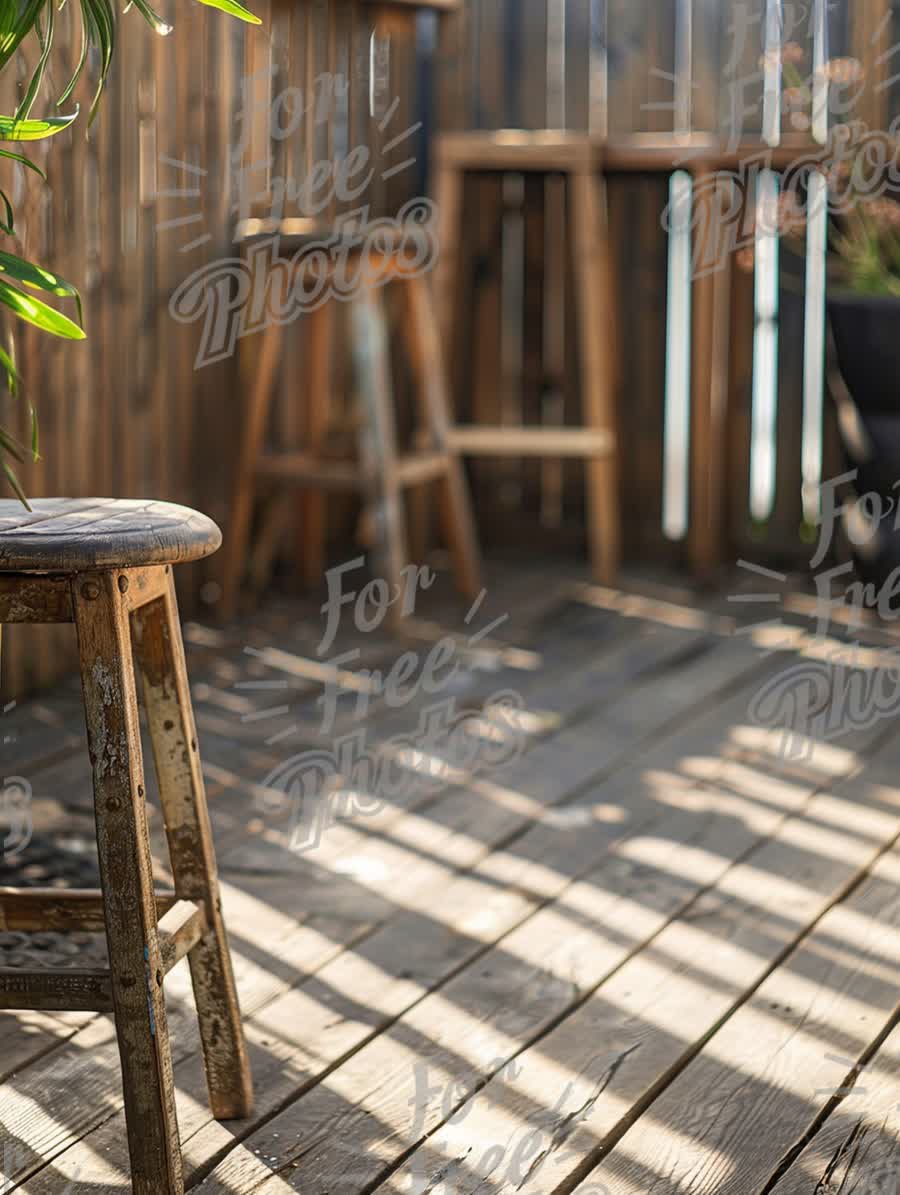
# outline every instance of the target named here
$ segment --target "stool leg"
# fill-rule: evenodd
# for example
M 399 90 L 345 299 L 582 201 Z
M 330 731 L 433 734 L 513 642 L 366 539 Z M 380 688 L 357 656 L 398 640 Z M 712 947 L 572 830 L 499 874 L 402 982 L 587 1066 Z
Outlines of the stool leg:
M 220 614 L 223 619 L 232 618 L 235 612 L 244 567 L 252 517 L 255 488 L 255 470 L 263 443 L 282 341 L 282 328 L 273 322 L 264 330 L 259 362 L 244 423 L 233 501 L 227 532 L 222 586 L 223 590 Z
M 144 798 L 142 759 L 128 614 L 114 573 L 77 576 L 72 591 L 89 746 L 93 768 L 96 827 L 115 1017 L 120 1052 L 134 1195 L 182 1195 L 184 1188 L 157 929 L 157 920 Z
M 407 307 L 407 318 L 404 325 L 408 349 L 415 374 L 417 394 L 436 450 L 446 456 L 446 472 L 441 481 L 441 513 L 446 537 L 453 553 L 459 589 L 472 600 L 477 596 L 482 586 L 479 550 L 466 479 L 460 457 L 449 448 L 450 421 L 445 366 L 435 309 L 428 281 L 423 275 L 409 279 L 401 284 Z
M 359 389 L 366 407 L 360 456 L 367 485 L 367 495 L 376 523 L 382 559 L 382 575 L 389 585 L 392 595 L 401 592 L 403 567 L 408 562 L 404 510 L 397 468 L 397 451 L 387 332 L 381 293 L 374 287 L 365 287 L 352 302 L 353 342 Z M 391 619 L 396 620 L 399 605 L 391 605 Z
M 576 281 L 577 329 L 585 424 L 592 429 L 615 431 L 613 389 L 615 376 L 610 332 L 611 306 L 610 266 L 606 228 L 605 198 L 600 180 L 594 170 L 582 169 L 570 174 L 573 273 Z M 616 448 L 602 457 L 595 457 L 587 461 L 587 510 L 590 548 L 594 577 L 602 583 L 613 584 L 617 575 L 620 551 L 620 526 L 617 469 L 617 452 Z
M 217 1119 L 243 1118 L 251 1114 L 253 1101 L 251 1078 L 229 949 L 221 911 L 216 862 L 198 748 L 172 573 L 165 595 L 136 610 L 133 616 L 136 661 L 141 675 L 176 893 L 183 899 L 204 903 L 210 930 L 188 954 L 200 1026 L 211 1108 Z
M 438 231 L 440 249 L 434 271 L 434 282 L 442 342 L 450 356 L 455 345 L 455 335 L 462 311 L 463 289 L 460 285 L 460 264 L 461 236 L 463 228 L 465 175 L 460 168 L 442 161 L 439 147 L 439 162 L 435 177 L 435 194 L 439 226 Z
M 329 301 L 308 314 L 306 416 L 306 434 L 304 449 L 315 458 L 320 457 L 328 426 L 331 391 L 331 360 L 334 314 L 333 303 Z M 303 492 L 301 500 L 301 527 L 300 558 L 304 584 L 310 588 L 317 588 L 323 585 L 327 511 L 326 496 L 320 489 L 310 488 Z

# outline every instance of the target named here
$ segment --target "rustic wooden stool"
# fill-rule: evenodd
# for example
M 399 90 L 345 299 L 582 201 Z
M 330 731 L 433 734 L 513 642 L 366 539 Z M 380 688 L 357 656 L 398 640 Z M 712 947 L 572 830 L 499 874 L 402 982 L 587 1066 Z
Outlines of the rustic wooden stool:
M 13 501 L 0 501 L 0 623 L 75 623 L 93 778 L 101 890 L 0 889 L 0 929 L 106 931 L 109 969 L 53 970 L 0 969 L 0 1008 L 114 1012 L 119 1043 L 134 1192 L 138 1195 L 180 1195 L 184 1188 L 163 988 L 164 975 L 185 955 L 189 957 L 213 1114 L 220 1120 L 248 1116 L 252 1106 L 252 1086 L 219 894 L 215 859 L 170 565 L 212 554 L 222 539 L 212 521 L 187 508 L 147 501 L 45 499 L 35 501 L 32 513 Z M 144 780 L 134 665 L 141 676 L 174 880 L 174 894 L 154 892 L 145 806 Z
M 337 233 L 331 240 L 334 258 L 352 276 L 363 256 L 376 282 L 356 286 L 350 294 L 336 296 L 350 305 L 353 339 L 352 351 L 361 405 L 358 460 L 330 460 L 323 451 L 329 420 L 335 296 L 307 313 L 309 329 L 305 402 L 306 445 L 303 452 L 264 453 L 263 445 L 284 329 L 273 321 L 260 333 L 264 340 L 247 410 L 231 518 L 223 589 L 222 616 L 231 615 L 247 560 L 253 506 L 258 484 L 275 482 L 303 489 L 301 543 L 303 574 L 307 585 L 320 584 L 324 575 L 325 491 L 361 491 L 377 534 L 381 575 L 398 593 L 408 555 L 403 489 L 434 481 L 439 483 L 444 532 L 454 557 L 458 587 L 472 599 L 481 589 L 480 557 L 463 467 L 452 440 L 442 347 L 428 278 L 404 264 L 403 249 L 425 252 L 412 229 L 399 236 Z M 403 332 L 423 424 L 414 453 L 398 453 L 383 284 L 390 278 L 403 297 Z M 308 220 L 283 220 L 274 229 L 270 222 L 253 220 L 238 230 L 244 246 L 278 235 L 280 256 L 288 257 L 329 239 L 306 231 Z M 258 588 L 269 570 L 286 504 L 282 499 L 257 538 L 253 572 Z M 422 229 L 419 239 L 432 234 Z
M 604 179 L 601 172 L 602 148 L 584 134 L 549 131 L 523 131 L 444 133 L 435 142 L 435 196 L 439 213 L 441 251 L 436 270 L 438 309 L 444 345 L 456 344 L 456 325 L 463 317 L 469 298 L 458 283 L 459 249 L 463 228 L 463 195 L 466 176 L 478 174 L 560 174 L 566 179 L 570 229 L 569 236 L 583 407 L 583 426 L 570 428 L 465 426 L 451 429 L 450 446 L 465 456 L 576 457 L 586 460 L 588 542 L 595 579 L 606 584 L 615 582 L 620 554 L 620 529 L 614 389 L 615 311 L 612 296 Z

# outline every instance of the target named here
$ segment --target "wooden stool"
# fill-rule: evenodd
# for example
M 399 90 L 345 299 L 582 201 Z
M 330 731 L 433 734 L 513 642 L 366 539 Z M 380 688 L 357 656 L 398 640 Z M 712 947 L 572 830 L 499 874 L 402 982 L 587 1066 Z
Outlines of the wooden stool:
M 263 444 L 283 334 L 283 327 L 271 321 L 262 332 L 263 344 L 247 411 L 231 517 L 223 589 L 222 617 L 233 614 L 246 559 L 257 482 L 276 481 L 303 489 L 301 547 L 304 579 L 308 585 L 320 584 L 324 573 L 325 491 L 361 491 L 377 531 L 381 574 L 397 593 L 408 556 L 402 490 L 436 480 L 441 484 L 441 511 L 445 534 L 453 555 L 459 589 L 473 599 L 481 589 L 480 558 L 463 467 L 454 444 L 450 422 L 442 348 L 429 282 L 423 273 L 406 268 L 402 250 L 424 252 L 412 229 L 397 238 L 383 231 L 374 242 L 363 233 L 337 234 L 331 240 L 334 258 L 352 275 L 364 253 L 371 280 L 338 297 L 350 303 L 354 365 L 362 401 L 358 461 L 328 459 L 323 452 L 329 416 L 334 297 L 307 313 L 310 334 L 305 397 L 306 448 L 301 452 L 263 453 Z M 407 455 L 398 454 L 386 321 L 383 300 L 385 280 L 395 281 L 404 300 L 403 331 L 423 423 L 422 449 Z M 325 237 L 301 232 L 310 222 L 285 220 L 274 228 L 261 221 L 246 221 L 243 241 L 247 246 L 278 233 L 281 257 L 321 244 Z M 258 587 L 269 570 L 286 503 L 280 502 L 257 540 L 254 573 Z M 432 234 L 424 229 L 418 237 L 428 239 Z
M 134 1193 L 138 1195 L 180 1195 L 184 1188 L 163 988 L 164 975 L 185 955 L 189 957 L 213 1114 L 220 1119 L 246 1117 L 252 1110 L 252 1087 L 228 945 L 222 919 L 216 866 L 170 565 L 207 556 L 222 540 L 216 524 L 192 510 L 159 502 L 51 499 L 35 501 L 33 513 L 12 501 L 0 501 L 0 623 L 76 623 L 93 784 L 101 888 L 97 892 L 0 888 L 0 928 L 17 931 L 106 931 L 109 969 L 53 970 L 0 969 L 0 1008 L 114 1012 L 119 1044 Z M 174 880 L 173 894 L 155 894 L 147 825 L 134 664 L 141 676 Z
M 455 328 L 467 301 L 458 283 L 458 251 L 462 233 L 464 184 L 467 174 L 562 174 L 567 182 L 570 225 L 571 268 L 574 288 L 584 427 L 555 429 L 536 427 L 454 427 L 450 434 L 449 445 L 463 455 L 504 456 L 581 457 L 587 461 L 588 535 L 593 572 L 598 582 L 614 583 L 620 555 L 620 521 L 616 453 L 613 356 L 615 339 L 604 183 L 601 172 L 602 148 L 585 135 L 561 132 L 509 132 L 444 134 L 436 140 L 435 196 L 438 208 L 441 251 L 436 271 L 437 301 L 444 345 L 455 344 Z

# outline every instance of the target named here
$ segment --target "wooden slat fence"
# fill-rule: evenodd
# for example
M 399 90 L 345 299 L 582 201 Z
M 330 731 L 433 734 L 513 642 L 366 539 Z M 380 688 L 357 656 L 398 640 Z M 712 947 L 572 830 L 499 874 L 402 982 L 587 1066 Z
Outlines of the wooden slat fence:
M 39 409 L 43 461 L 19 471 L 29 494 L 151 496 L 195 505 L 226 522 L 246 376 L 233 358 L 195 370 L 200 325 L 178 323 L 169 312 L 171 294 L 194 270 L 231 254 L 235 221 L 249 210 L 240 200 L 240 178 L 255 214 L 271 214 L 271 180 L 302 182 L 315 162 L 344 155 L 355 145 L 370 146 L 384 170 L 413 156 L 417 164 L 375 184 L 368 199 L 374 214 L 396 210 L 405 196 L 421 193 L 421 133 L 385 149 L 385 145 L 414 122 L 415 96 L 422 83 L 416 66 L 416 9 L 386 10 L 360 0 L 252 0 L 263 27 L 252 29 L 198 4 L 179 4 L 171 37 L 155 37 L 135 11 L 122 16 L 114 71 L 96 122 L 87 135 L 84 123 L 32 148 L 49 173 L 49 186 L 16 168 L 3 170 L 13 181 L 22 251 L 76 283 L 83 291 L 88 339 L 82 344 L 59 343 L 28 328 L 14 331 L 26 398 Z M 7 701 L 57 676 L 73 659 L 68 628 L 11 628 L 4 639 L 2 691 Z M 179 581 L 185 611 L 208 610 L 218 597 L 216 560 L 183 571 Z M 289 440 L 301 414 L 289 383 L 304 348 L 301 320 L 283 368 L 285 393 L 276 434 Z M 67 37 L 72 6 L 62 9 L 48 96 L 61 91 L 78 50 Z M 15 80 L 3 75 L 2 112 L 12 112 L 16 101 Z M 87 111 L 95 73 L 75 96 Z M 271 104 L 281 95 L 274 136 L 268 128 Z M 250 345 L 241 368 L 252 371 L 254 346 Z M 28 433 L 24 401 L 19 408 L 21 434 Z M 234 161 L 247 124 L 247 146 Z
M 882 130 L 900 110 L 898 57 L 889 53 L 900 37 L 900 7 L 895 0 L 725 0 L 467 0 L 444 49 L 455 64 L 441 79 L 442 128 L 564 128 L 614 138 L 636 133 L 706 132 L 760 137 L 763 129 L 761 59 L 767 22 L 780 18 L 783 38 L 799 42 L 805 53 L 804 74 L 811 74 L 816 14 L 822 6 L 826 17 L 826 57 L 856 56 L 865 69 L 865 84 L 852 115 Z M 571 367 L 571 305 L 566 290 L 560 184 L 479 178 L 471 184 L 467 263 L 473 317 L 467 356 L 476 365 L 455 383 L 463 412 L 494 421 L 502 403 L 511 422 L 579 420 L 578 381 Z M 669 308 L 668 241 L 660 220 L 670 197 L 668 176 L 630 172 L 609 177 L 609 202 L 622 330 L 620 408 L 622 457 L 621 482 L 625 550 L 632 560 L 687 562 L 687 527 L 673 537 L 663 529 L 666 455 L 666 334 L 669 320 L 686 314 Z M 734 271 L 730 286 L 728 458 L 721 468 L 728 479 L 727 554 L 732 560 L 752 550 L 756 558 L 802 564 L 809 556 L 801 470 L 803 439 L 812 433 L 803 416 L 804 297 L 780 287 L 777 403 L 770 432 L 760 433 L 765 417 L 752 411 L 754 305 L 752 275 Z M 474 469 L 481 525 L 488 538 L 508 538 L 517 521 L 531 537 L 538 521 L 547 528 L 546 543 L 570 546 L 583 534 L 583 483 L 579 466 L 483 465 Z M 774 462 L 769 479 L 754 481 L 764 518 L 750 512 L 750 455 L 752 435 L 765 452 L 770 443 Z M 841 468 L 832 411 L 826 401 L 821 431 L 820 475 L 831 476 Z
M 199 325 L 180 326 L 168 313 L 171 294 L 195 269 L 232 253 L 232 230 L 239 215 L 272 213 L 279 177 L 302 182 L 314 164 L 365 144 L 382 168 L 367 198 L 372 214 L 395 213 L 405 198 L 422 193 L 428 162 L 425 132 L 442 128 L 561 127 L 605 135 L 690 129 L 727 132 L 737 105 L 745 134 L 761 130 L 760 35 L 774 0 L 463 0 L 436 34 L 437 14 L 355 0 L 257 0 L 264 28 L 252 31 L 198 5 L 179 5 L 174 35 L 155 39 L 134 12 L 123 17 L 113 81 L 89 137 L 82 126 L 34 149 L 51 174 L 49 186 L 10 168 L 25 251 L 83 287 L 90 339 L 83 346 L 55 343 L 29 330 L 16 330 L 19 365 L 41 416 L 43 463 L 22 472 L 30 493 L 148 495 L 192 503 L 225 522 L 243 398 L 258 346 L 248 339 L 239 357 L 196 370 Z M 472 320 L 453 354 L 459 415 L 483 421 L 574 423 L 581 417 L 571 330 L 571 282 L 563 248 L 564 202 L 560 180 L 483 179 L 468 194 L 465 274 L 470 278 Z M 666 426 L 666 329 L 679 311 L 668 299 L 668 243 L 660 223 L 671 185 L 664 174 L 611 177 L 609 191 L 622 335 L 620 399 L 625 547 L 630 558 L 676 563 L 685 560 L 685 537 L 664 532 Z M 734 273 L 729 344 L 728 527 L 730 551 L 799 562 L 809 555 L 801 536 L 802 301 L 782 291 L 771 502 L 763 519 L 749 517 L 754 311 L 752 278 Z M 575 552 L 583 542 L 583 485 L 580 465 L 532 462 L 477 463 L 473 470 L 480 528 L 487 544 L 545 527 L 547 542 Z M 876 89 L 900 69 L 883 56 L 900 34 L 900 0 L 843 0 L 827 4 L 829 55 L 855 54 L 869 73 L 861 103 L 870 122 L 882 128 L 898 109 L 900 83 Z M 20 631 L 5 643 L 3 693 L 11 697 L 54 676 L 69 660 L 57 631 Z M 282 363 L 275 436 L 284 447 L 297 440 L 303 413 L 296 394 L 306 331 L 299 320 Z M 184 608 L 201 611 L 216 601 L 214 562 L 182 577 Z M 809 15 L 822 0 L 782 0 L 780 10 L 793 38 L 810 49 Z M 339 335 L 333 368 L 346 413 L 334 431 L 348 439 L 353 417 L 344 338 Z M 837 470 L 834 430 L 826 404 L 821 470 Z M 271 136 L 268 103 L 286 90 L 279 112 L 289 135 Z M 333 533 L 345 539 L 355 527 L 355 511 L 338 508 Z M 241 177 L 253 201 L 241 202 L 232 150 L 245 137 Z M 75 48 L 54 61 L 52 83 L 61 90 Z M 15 107 L 14 79 L 3 77 L 2 111 Z M 421 118 L 427 129 L 392 143 Z M 459 362 L 472 362 L 471 385 L 458 373 Z M 90 79 L 78 98 L 87 105 Z

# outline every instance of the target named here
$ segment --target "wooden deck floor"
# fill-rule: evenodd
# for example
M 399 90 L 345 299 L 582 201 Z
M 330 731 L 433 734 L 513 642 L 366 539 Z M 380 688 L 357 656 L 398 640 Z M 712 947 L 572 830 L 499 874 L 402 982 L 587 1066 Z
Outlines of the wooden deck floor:
M 751 719 L 750 704 L 768 678 L 822 654 L 806 602 L 787 602 L 784 627 L 734 633 L 772 610 L 676 592 L 604 592 L 553 569 L 502 568 L 470 622 L 437 592 L 424 595 L 414 634 L 399 643 L 382 628 L 358 634 L 349 607 L 326 660 L 351 650 L 335 727 L 322 735 L 321 616 L 313 606 L 277 601 L 251 622 L 229 628 L 188 627 L 192 679 L 229 923 L 259 1098 L 254 1119 L 221 1125 L 209 1118 L 185 964 L 167 981 L 179 1118 L 190 1187 L 199 1192 L 328 1195 L 482 1192 L 486 1195 L 819 1194 L 895 1195 L 900 1188 L 900 1029 L 894 1029 L 900 989 L 900 741 L 890 716 L 785 758 L 782 737 Z M 0 1190 L 52 1195 L 129 1190 L 115 1035 L 106 1016 L 0 1014 Z M 81 748 L 79 694 L 75 684 L 0 717 L 4 777 L 20 776 L 32 787 L 33 841 L 0 869 L 0 882 L 81 881 L 94 870 L 89 769 Z M 376 803 L 357 797 L 352 815 L 309 838 L 311 820 L 263 780 L 306 751 L 365 730 L 367 749 L 419 778 Z M 483 752 L 471 766 L 431 776 L 441 740 L 422 746 L 421 712 L 453 697 L 461 708 L 492 711 L 491 697 L 507 689 L 522 696 L 522 708 L 504 721 L 470 720 Z M 402 650 L 418 653 L 417 671 L 357 712 L 362 667 L 386 669 Z M 449 626 L 459 645 L 430 692 L 407 701 L 431 645 Z M 0 941 L 8 956 L 65 950 L 57 938 L 29 944 L 7 934 Z M 885 635 L 872 631 L 863 670 L 878 665 Z M 160 817 L 151 823 L 164 880 Z

